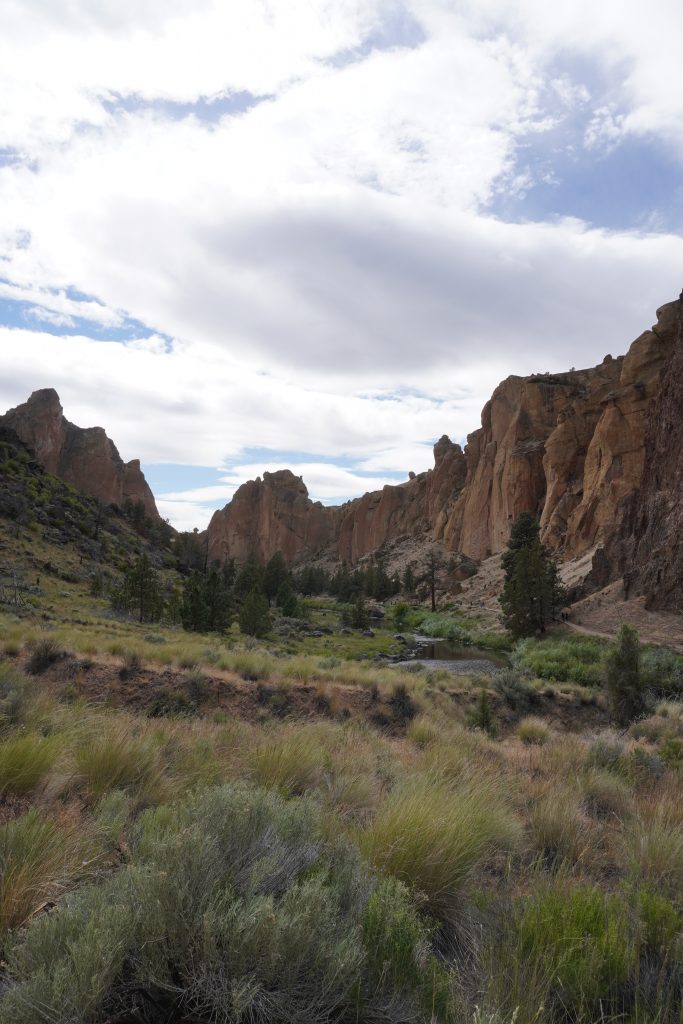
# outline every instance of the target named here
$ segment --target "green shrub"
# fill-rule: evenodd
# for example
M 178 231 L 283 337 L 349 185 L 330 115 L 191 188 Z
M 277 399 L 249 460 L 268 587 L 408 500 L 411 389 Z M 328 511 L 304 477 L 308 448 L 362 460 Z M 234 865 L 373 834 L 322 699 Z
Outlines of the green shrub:
M 665 897 L 645 889 L 641 889 L 638 894 L 638 906 L 641 929 L 640 939 L 649 950 L 660 952 L 668 954 L 676 938 L 683 929 L 683 917 L 678 909 Z
M 561 883 L 541 892 L 527 901 L 519 920 L 517 953 L 527 970 L 530 962 L 550 980 L 548 996 L 550 1004 L 568 1014 L 569 1019 L 596 1020 L 592 1014 L 609 1007 L 611 1000 L 617 1000 L 634 964 L 635 954 L 629 935 L 623 907 L 617 900 L 588 885 L 565 886 Z
M 644 686 L 641 676 L 640 657 L 640 644 L 637 631 L 625 622 L 620 628 L 614 647 L 609 652 L 605 667 L 605 680 L 613 716 L 619 724 L 626 725 L 645 711 Z
M 660 751 L 660 755 L 667 767 L 675 770 L 679 770 L 683 769 L 683 739 L 675 737 L 669 737 L 663 744 Z
M 406 685 L 402 683 L 398 683 L 392 688 L 392 692 L 388 702 L 391 708 L 393 716 L 396 722 L 401 723 L 409 722 L 417 716 L 418 712 L 418 708 L 415 702 L 411 696 Z
M 527 679 L 519 672 L 513 669 L 504 669 L 494 675 L 492 682 L 493 687 L 507 706 L 519 714 L 525 714 L 531 709 L 538 706 L 540 702 L 538 693 Z
M 0 1002 L 0 1024 L 35 1024 L 37 1006 L 43 1019 L 78 1023 L 110 1021 L 124 1011 L 132 1019 L 242 1022 L 326 1024 L 332 1020 L 401 1022 L 427 1018 L 423 1007 L 431 997 L 434 1021 L 445 1021 L 447 979 L 428 951 L 428 934 L 415 919 L 405 893 L 399 887 L 375 887 L 350 847 L 324 848 L 316 809 L 306 801 L 285 802 L 274 794 L 239 786 L 224 786 L 179 805 L 162 807 L 142 815 L 130 842 L 132 862 L 117 874 L 68 898 L 63 908 L 35 920 L 13 948 L 7 962 L 11 984 Z
M 168 688 L 164 688 L 158 692 L 148 710 L 148 714 L 150 718 L 171 717 L 190 717 L 197 714 L 198 710 L 197 706 L 188 693 L 180 691 L 174 691 Z
M 0 665 L 0 731 L 17 726 L 24 721 L 28 703 L 33 693 L 34 683 L 8 665 Z

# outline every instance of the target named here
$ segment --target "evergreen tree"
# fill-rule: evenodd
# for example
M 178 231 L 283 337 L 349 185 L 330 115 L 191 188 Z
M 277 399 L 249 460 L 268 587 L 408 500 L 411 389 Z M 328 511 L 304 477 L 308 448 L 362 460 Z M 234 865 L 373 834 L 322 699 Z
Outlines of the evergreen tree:
M 502 564 L 505 574 L 504 586 L 500 601 L 505 626 L 516 637 L 530 636 L 544 631 L 547 624 L 567 601 L 566 591 L 560 580 L 557 566 L 549 549 L 541 542 L 538 520 L 529 513 L 522 513 L 513 525 L 508 546 L 502 557 Z
M 118 608 L 134 614 L 140 622 L 158 621 L 163 614 L 164 604 L 158 577 L 147 555 L 143 553 L 126 571 L 121 585 L 112 596 L 112 603 Z
M 295 594 L 288 579 L 284 579 L 276 595 L 276 603 L 284 616 L 291 617 L 296 616 L 298 609 L 298 602 Z
M 264 576 L 264 570 L 256 554 L 252 552 L 249 556 L 237 575 L 235 582 L 235 591 L 238 597 L 245 598 L 253 591 L 263 592 Z
M 618 724 L 625 726 L 645 711 L 645 703 L 640 662 L 640 644 L 637 631 L 629 624 L 622 624 L 614 646 L 607 658 L 605 679 L 613 715 Z
M 258 637 L 266 636 L 271 628 L 271 623 L 267 599 L 261 590 L 253 590 L 247 596 L 240 610 L 239 617 L 240 628 L 243 633 Z
M 276 598 L 283 584 L 287 583 L 291 588 L 289 571 L 283 555 L 279 550 L 270 559 L 265 568 L 263 582 L 264 591 L 268 600 L 269 604 Z
M 414 594 L 416 582 L 414 573 L 411 565 L 410 564 L 405 567 L 402 582 L 403 594 L 410 595 Z
M 203 632 L 223 631 L 227 627 L 232 609 L 233 602 L 231 589 L 225 585 L 223 573 L 214 566 L 207 574 L 196 572 L 187 580 L 184 587 L 180 612 L 183 627 L 187 630 Z
M 436 586 L 439 575 L 443 567 L 443 560 L 439 552 L 433 547 L 428 553 L 425 565 L 424 581 L 428 584 L 432 612 L 436 612 Z
M 358 629 L 364 629 L 368 627 L 369 623 L 369 616 L 362 591 L 359 590 L 351 609 L 349 620 L 352 627 Z

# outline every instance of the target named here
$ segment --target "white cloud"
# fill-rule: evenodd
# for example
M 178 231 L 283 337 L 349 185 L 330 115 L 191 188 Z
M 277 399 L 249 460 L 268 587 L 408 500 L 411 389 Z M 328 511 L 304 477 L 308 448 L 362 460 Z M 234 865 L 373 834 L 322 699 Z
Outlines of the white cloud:
M 505 374 L 594 364 L 608 351 L 619 352 L 652 320 L 654 307 L 679 293 L 683 242 L 677 235 L 602 231 L 572 219 L 507 223 L 489 213 L 496 196 L 525 196 L 539 179 L 552 188 L 563 170 L 517 160 L 531 140 L 576 117 L 574 145 L 598 157 L 634 132 L 680 148 L 683 106 L 677 39 L 683 29 L 683 8 L 669 0 L 643 5 L 581 0 L 554 6 L 533 0 L 294 0 L 287 4 L 266 0 L 0 0 L 0 298 L 27 303 L 28 315 L 56 326 L 91 321 L 101 337 L 135 319 L 156 334 L 123 343 L 0 329 L 0 402 L 9 407 L 39 386 L 55 386 L 74 422 L 103 424 L 127 458 L 233 468 L 223 491 L 169 492 L 163 506 L 185 522 L 209 501 L 221 502 L 249 466 L 243 453 L 252 448 L 297 452 L 311 493 L 335 496 L 363 487 L 364 474 L 418 471 L 431 463 L 431 441 L 445 432 L 458 439 L 477 426 L 482 403 Z M 332 469 L 325 460 L 345 457 L 356 469 Z

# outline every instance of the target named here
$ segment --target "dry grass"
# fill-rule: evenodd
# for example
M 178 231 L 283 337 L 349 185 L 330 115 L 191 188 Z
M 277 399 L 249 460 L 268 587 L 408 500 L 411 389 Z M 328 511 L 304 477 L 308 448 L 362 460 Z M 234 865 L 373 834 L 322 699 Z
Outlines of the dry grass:
M 358 836 L 360 850 L 379 869 L 392 875 L 410 887 L 438 918 L 449 918 L 458 907 L 466 884 L 474 869 L 494 850 L 511 849 L 520 841 L 522 831 L 519 822 L 494 789 L 473 783 L 451 786 L 427 778 L 401 785 L 380 807 L 375 818 Z
M 89 872 L 89 860 L 96 852 L 96 845 L 88 830 L 79 819 L 64 816 L 56 820 L 46 819 L 31 809 L 27 814 L 15 821 L 0 826 L 0 931 L 18 927 L 44 906 L 47 901 L 56 898 Z

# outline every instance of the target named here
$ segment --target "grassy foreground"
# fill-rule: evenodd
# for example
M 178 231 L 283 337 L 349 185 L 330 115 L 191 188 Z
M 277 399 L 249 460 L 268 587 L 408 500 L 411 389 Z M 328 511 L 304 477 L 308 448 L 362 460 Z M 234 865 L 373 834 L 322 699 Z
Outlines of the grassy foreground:
M 624 734 L 600 726 L 567 733 L 561 719 L 588 699 L 585 687 L 563 682 L 539 705 L 549 683 L 511 671 L 489 686 L 492 736 L 481 727 L 481 681 L 412 673 L 319 655 L 292 655 L 199 636 L 175 658 L 193 701 L 132 714 L 117 697 L 117 687 L 134 686 L 140 657 L 149 672 L 168 673 L 167 642 L 138 630 L 135 651 L 128 646 L 135 627 L 119 623 L 127 642 L 114 654 L 101 626 L 65 625 L 25 647 L 27 623 L 14 621 L 3 631 L 5 656 L 0 665 L 0 865 L 1 1022 L 241 1022 L 416 1021 L 671 1022 L 683 1020 L 683 705 L 669 698 Z M 294 691 L 312 690 L 314 702 L 296 716 L 267 701 L 256 714 L 227 713 L 212 700 L 211 672 L 229 672 L 254 692 L 266 680 Z M 117 681 L 106 695 L 69 682 L 69 667 L 55 638 L 70 641 L 113 665 Z M 366 694 L 368 714 L 347 714 L 343 706 L 344 690 Z M 374 719 L 379 704 L 391 720 Z M 455 699 L 470 687 L 471 700 Z

